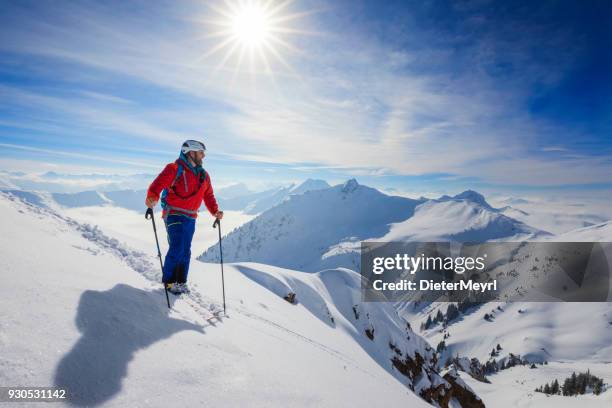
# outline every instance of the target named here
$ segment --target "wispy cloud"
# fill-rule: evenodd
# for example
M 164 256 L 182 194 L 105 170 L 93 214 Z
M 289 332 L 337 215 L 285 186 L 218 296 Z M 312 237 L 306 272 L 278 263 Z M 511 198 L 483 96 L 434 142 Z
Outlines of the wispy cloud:
M 535 80 L 548 84 L 559 82 L 573 63 L 572 58 L 557 60 L 560 68 L 551 73 L 546 64 L 531 64 L 529 59 L 533 52 L 525 42 L 513 42 L 514 32 L 527 31 L 538 34 L 538 26 L 507 24 L 491 37 L 486 16 L 474 14 L 467 24 L 482 37 L 477 41 L 443 32 L 408 32 L 415 40 L 436 38 L 435 46 L 399 46 L 343 19 L 336 27 L 317 20 L 321 15 L 307 16 L 301 22 L 303 31 L 325 31 L 325 35 L 298 37 L 299 51 L 285 50 L 291 71 L 282 65 L 237 72 L 235 59 L 218 69 L 221 56 L 202 58 L 217 39 L 207 37 L 207 28 L 196 19 L 211 10 L 196 3 L 184 3 L 172 10 L 160 5 L 136 12 L 117 14 L 113 7 L 99 3 L 70 3 L 60 10 L 42 6 L 39 14 L 17 4 L 10 7 L 11 18 L 19 23 L 3 24 L 0 35 L 0 51 L 21 59 L 40 58 L 49 62 L 49 67 L 37 67 L 34 75 L 49 80 L 44 86 L 0 85 L 0 93 L 12 117 L 2 123 L 33 131 L 27 138 L 33 141 L 51 137 L 48 131 L 89 138 L 92 144 L 115 143 L 129 149 L 142 144 L 152 150 L 174 149 L 183 138 L 204 138 L 215 153 L 236 160 L 289 165 L 299 171 L 334 169 L 349 175 L 422 175 L 447 172 L 458 177 L 477 177 L 487 183 L 537 185 L 612 183 L 609 151 L 577 157 L 550 157 L 551 153 L 568 153 L 572 150 L 549 140 L 561 130 L 570 138 L 578 133 L 535 118 L 525 106 L 526 95 Z M 40 148 L 39 152 L 83 159 L 90 154 Z M 114 158 L 108 155 L 106 162 L 151 167 L 152 162 Z M 394 20 L 387 29 L 401 32 L 406 29 Z M 523 67 L 520 73 L 511 74 L 513 65 Z M 560 33 L 549 43 L 564 41 Z M 466 53 L 458 54 L 456 49 L 463 47 Z M 290 4 L 299 12 L 300 3 Z M 66 144 L 76 139 L 61 139 Z
M 63 156 L 69 158 L 87 159 L 88 160 L 98 161 L 104 163 L 112 163 L 149 168 L 154 169 L 159 169 L 159 165 L 151 162 L 138 162 L 131 160 L 114 158 L 107 155 L 97 155 L 77 153 L 66 151 L 39 148 L 14 144 L 0 143 L 0 147 L 4 148 L 21 150 L 30 152 L 43 153 L 58 156 Z

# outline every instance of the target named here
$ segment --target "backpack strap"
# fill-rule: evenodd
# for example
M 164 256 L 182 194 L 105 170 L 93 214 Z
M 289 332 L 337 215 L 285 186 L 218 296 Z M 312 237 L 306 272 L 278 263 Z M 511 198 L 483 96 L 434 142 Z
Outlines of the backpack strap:
M 177 181 L 180 177 L 183 172 L 183 166 L 177 163 L 177 172 L 174 179 L 169 188 L 170 189 L 171 189 L 176 193 L 174 187 Z M 162 209 L 166 210 L 168 206 L 167 204 L 168 188 L 162 191 L 161 198 L 161 203 Z
M 184 199 L 189 198 L 196 194 L 199 191 L 207 176 L 207 172 L 203 169 L 199 176 L 199 184 L 197 189 L 191 194 L 187 196 L 182 196 L 176 191 L 175 186 L 176 183 L 182 175 L 185 189 L 186 192 L 188 190 L 187 181 L 183 165 L 182 166 L 179 162 L 178 165 L 177 173 L 170 187 L 174 192 L 177 196 Z
M 183 175 L 183 177 L 185 184 L 185 190 L 187 190 L 187 186 L 186 179 L 183 173 L 184 173 L 184 169 L 182 165 L 180 163 L 176 165 L 178 166 L 176 175 L 173 181 L 170 186 L 171 187 L 169 188 L 174 190 L 174 187 L 178 179 Z

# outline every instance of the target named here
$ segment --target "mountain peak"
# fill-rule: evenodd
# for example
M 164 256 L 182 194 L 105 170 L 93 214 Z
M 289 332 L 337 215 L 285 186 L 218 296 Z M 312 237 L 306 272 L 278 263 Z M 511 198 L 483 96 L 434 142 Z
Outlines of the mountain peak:
M 319 179 L 313 179 L 309 178 L 302 182 L 301 184 L 292 186 L 291 189 L 291 194 L 300 194 L 304 193 L 308 191 L 325 189 L 331 187 L 326 181 Z
M 470 201 L 479 204 L 484 207 L 489 209 L 493 209 L 486 200 L 483 195 L 473 190 L 466 190 L 461 193 L 454 196 L 453 199 L 460 199 Z
M 355 191 L 359 186 L 359 184 L 355 178 L 353 178 L 348 180 L 343 184 L 342 191 L 345 193 L 349 193 Z

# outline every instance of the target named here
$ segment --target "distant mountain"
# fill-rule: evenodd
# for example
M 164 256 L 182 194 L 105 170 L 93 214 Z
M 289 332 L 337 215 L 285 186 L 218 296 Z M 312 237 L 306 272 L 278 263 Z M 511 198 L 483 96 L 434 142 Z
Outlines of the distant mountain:
M 115 174 L 72 174 L 49 171 L 42 174 L 5 171 L 0 170 L 0 189 L 5 190 L 11 189 L 14 190 L 40 191 L 58 193 L 77 193 L 85 191 L 96 191 L 101 192 L 131 189 L 141 189 L 153 180 L 156 175 L 148 174 L 129 174 L 125 175 Z
M 10 178 L 1 174 L 0 175 L 0 189 L 5 190 L 19 190 L 20 188 L 9 179 Z
M 290 194 L 302 194 L 308 191 L 320 190 L 325 189 L 331 187 L 327 182 L 323 180 L 313 179 L 308 179 L 302 183 L 298 185 L 294 185 L 294 186 L 290 188 Z
M 499 208 L 498 211 L 504 214 L 513 218 L 522 217 L 529 217 L 530 214 L 527 212 L 511 206 L 504 206 L 506 207 Z
M 100 193 L 96 191 L 82 191 L 84 192 L 72 193 L 52 193 L 52 198 L 59 204 L 64 207 L 74 207 L 95 206 L 99 206 L 112 203 Z
M 514 205 L 529 204 L 530 202 L 529 200 L 522 198 L 509 197 L 499 201 L 498 202 L 502 204 L 511 205 L 509 206 Z
M 505 215 L 537 228 L 545 230 L 555 234 L 563 234 L 574 230 L 601 224 L 609 220 L 612 213 L 608 210 L 601 209 L 597 214 L 572 203 L 529 202 L 526 204 L 516 204 L 499 208 L 498 212 Z
M 301 194 L 313 190 L 329 188 L 328 184 L 322 180 L 308 179 L 302 183 L 260 192 L 251 192 L 245 184 L 236 184 L 217 190 L 215 194 L 221 209 L 230 210 L 242 211 L 248 214 L 258 214 L 282 202 L 292 195 Z M 106 191 L 89 190 L 78 192 L 61 192 L 51 193 L 27 189 L 21 194 L 25 199 L 34 203 L 43 203 L 47 205 L 54 203 L 62 207 L 71 208 L 79 207 L 112 205 L 136 211 L 144 211 L 144 202 L 146 195 L 146 189 L 126 189 Z M 0 190 L 15 192 L 22 190 L 8 181 L 3 184 L 4 179 L 0 178 Z M 63 175 L 52 172 L 47 172 L 42 177 L 52 179 Z M 203 204 L 199 211 L 206 211 Z
M 34 192 L 19 190 L 2 189 L 1 191 L 10 195 L 16 197 L 29 204 L 39 207 L 44 208 L 49 208 L 50 204 L 55 203 L 51 197 L 50 193 Z
M 111 201 L 113 205 L 124 208 L 140 212 L 145 210 L 144 202 L 147 192 L 146 188 L 141 190 L 124 190 L 105 192 L 104 195 L 107 199 Z
M 122 190 L 102 193 L 97 191 L 90 190 L 76 193 L 52 193 L 41 191 L 35 191 L 0 189 L 2 191 L 18 197 L 31 204 L 42 207 L 62 208 L 71 208 L 93 206 L 98 206 L 113 205 L 133 210 L 140 211 L 144 208 L 144 198 L 146 194 L 146 190 Z
M 232 199 L 237 197 L 249 195 L 254 193 L 243 183 L 237 183 L 221 188 L 215 189 L 215 196 L 225 199 Z
M 223 189 L 218 195 L 218 200 L 220 205 L 223 209 L 230 210 L 241 211 L 252 215 L 261 213 L 281 203 L 291 195 L 302 194 L 308 191 L 311 191 L 329 188 L 329 184 L 322 180 L 308 179 L 299 185 L 293 184 L 286 187 L 282 187 L 271 189 L 261 192 L 251 193 L 244 195 L 233 196 L 230 190 L 230 197 L 225 195 Z
M 341 185 L 293 196 L 230 233 L 224 239 L 224 259 L 230 262 L 253 261 L 301 270 L 314 271 L 335 267 L 346 267 L 354 270 L 358 268 L 360 244 L 363 240 L 391 241 L 395 240 L 444 241 L 484 241 L 498 239 L 530 239 L 548 234 L 496 212 L 479 193 L 469 191 L 453 197 L 443 197 L 437 200 L 417 199 L 386 195 L 375 189 L 358 184 L 354 178 Z M 211 247 L 198 258 L 204 261 L 216 261 L 218 257 L 218 247 Z
M 606 222 L 581 228 L 559 235 L 553 238 L 563 242 L 612 242 L 612 220 Z
M 422 241 L 435 241 L 480 242 L 503 239 L 508 240 L 524 240 L 551 235 L 546 232 L 529 226 L 521 222 L 500 213 L 489 205 L 480 194 L 476 195 L 463 193 L 455 197 L 436 200 L 429 200 L 418 207 L 413 217 L 391 226 L 389 233 L 381 237 L 380 241 L 403 241 L 407 240 Z
M 482 207 L 492 211 L 498 211 L 490 205 L 486 200 L 483 195 L 473 190 L 467 190 L 452 197 L 445 195 L 436 200 L 440 202 L 451 201 L 467 201 L 476 204 L 480 205 Z

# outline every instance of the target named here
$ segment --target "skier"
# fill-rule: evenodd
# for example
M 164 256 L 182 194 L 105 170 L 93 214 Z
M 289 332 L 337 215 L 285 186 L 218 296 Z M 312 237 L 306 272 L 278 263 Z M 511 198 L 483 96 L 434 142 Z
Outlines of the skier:
M 179 157 L 175 162 L 167 164 L 163 171 L 157 176 L 148 189 L 145 205 L 153 209 L 161 197 L 162 215 L 166 228 L 169 246 L 163 267 L 163 276 L 162 281 L 170 292 L 177 294 L 190 292 L 186 283 L 188 274 L 191 254 L 191 246 L 198 210 L 203 200 L 210 214 L 219 219 L 223 219 L 223 211 L 219 211 L 213 190 L 209 175 L 202 167 L 202 161 L 205 155 L 206 147 L 201 141 L 188 140 L 183 143 Z

